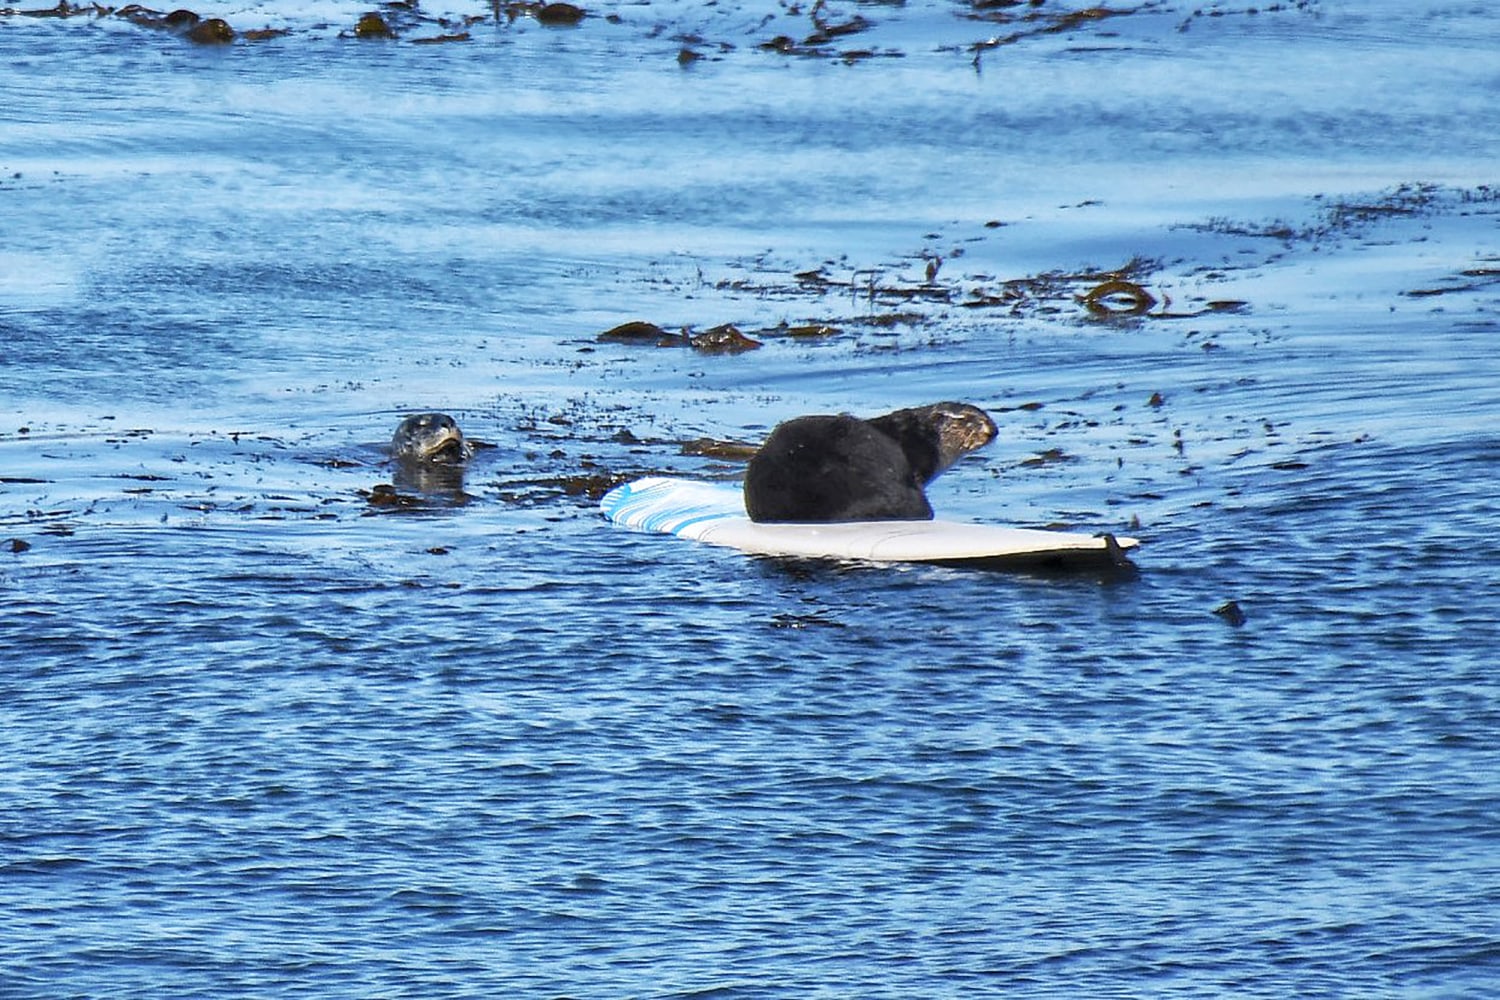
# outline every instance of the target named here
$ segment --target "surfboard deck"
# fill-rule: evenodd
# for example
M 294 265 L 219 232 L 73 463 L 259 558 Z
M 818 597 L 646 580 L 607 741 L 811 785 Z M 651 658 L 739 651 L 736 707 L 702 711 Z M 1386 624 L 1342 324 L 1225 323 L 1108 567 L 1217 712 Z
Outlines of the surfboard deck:
M 1137 539 L 939 520 L 824 523 L 755 523 L 746 515 L 740 486 L 664 477 L 647 477 L 612 488 L 600 501 L 601 510 L 611 522 L 634 530 L 663 533 L 758 555 L 779 557 L 990 566 L 995 568 L 1115 566 L 1130 567 L 1126 553 L 1140 545 Z

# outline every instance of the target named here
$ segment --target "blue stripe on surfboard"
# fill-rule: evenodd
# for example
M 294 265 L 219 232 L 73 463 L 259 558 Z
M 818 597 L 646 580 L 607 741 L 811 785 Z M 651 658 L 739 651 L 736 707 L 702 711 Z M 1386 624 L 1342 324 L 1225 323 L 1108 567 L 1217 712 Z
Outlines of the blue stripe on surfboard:
M 649 477 L 618 486 L 600 500 L 601 511 L 612 521 L 632 528 L 680 535 L 684 530 L 709 522 L 744 516 L 743 505 L 737 488 L 733 487 L 656 477 Z

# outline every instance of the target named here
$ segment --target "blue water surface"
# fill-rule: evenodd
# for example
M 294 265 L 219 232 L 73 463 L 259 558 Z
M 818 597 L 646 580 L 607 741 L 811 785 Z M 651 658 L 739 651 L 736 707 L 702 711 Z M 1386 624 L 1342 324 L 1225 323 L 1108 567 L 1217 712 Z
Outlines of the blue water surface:
M 361 6 L 200 8 L 240 34 L 210 47 L 112 13 L 0 14 L 0 868 L 0 997 L 1490 997 L 1500 982 L 1500 590 L 1500 314 L 1500 19 L 1481 5 L 1307 2 L 1266 5 L 624 4 L 551 28 L 521 7 L 386 8 L 396 39 L 356 38 Z M 608 484 L 650 473 L 735 481 L 744 467 L 733 449 L 799 412 L 870 413 L 951 397 L 988 407 L 1002 433 L 931 486 L 940 517 L 1139 536 L 1138 574 L 1035 574 L 770 560 L 609 526 L 595 504 Z M 403 482 L 382 449 L 402 413 L 446 409 L 484 444 L 458 489 Z M 693 332 L 732 322 L 763 346 L 734 355 L 599 342 L 600 331 L 638 318 Z M 1091 312 L 1086 293 L 1113 278 L 1152 294 L 1145 311 Z

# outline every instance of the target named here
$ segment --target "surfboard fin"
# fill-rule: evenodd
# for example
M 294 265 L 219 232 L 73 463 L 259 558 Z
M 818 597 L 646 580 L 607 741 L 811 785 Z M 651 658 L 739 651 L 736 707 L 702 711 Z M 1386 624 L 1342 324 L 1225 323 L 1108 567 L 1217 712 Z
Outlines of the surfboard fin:
M 1129 559 L 1126 551 L 1122 548 L 1113 533 L 1102 533 L 1102 538 L 1105 544 L 1106 552 L 1111 563 L 1117 567 L 1135 566 Z

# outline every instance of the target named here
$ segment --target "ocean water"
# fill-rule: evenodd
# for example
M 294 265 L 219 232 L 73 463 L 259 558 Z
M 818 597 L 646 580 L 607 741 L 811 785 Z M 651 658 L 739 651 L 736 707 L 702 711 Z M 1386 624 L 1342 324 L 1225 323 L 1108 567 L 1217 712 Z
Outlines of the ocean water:
M 555 27 L 519 7 L 383 8 L 396 38 L 356 37 L 362 5 L 199 7 L 239 33 L 221 46 L 105 11 L 0 12 L 0 973 L 0 997 L 1491 997 L 1500 985 L 1500 541 L 1500 72 L 1500 19 L 1481 4 L 1332 3 L 1084 5 L 628 3 Z M 1138 574 L 1103 578 L 769 560 L 609 526 L 595 502 L 609 484 L 658 473 L 732 481 L 744 470 L 733 449 L 800 412 L 874 413 L 942 398 L 985 405 L 1002 432 L 929 490 L 940 517 L 1136 535 Z M 383 449 L 403 413 L 445 409 L 484 445 L 458 485 L 404 482 Z M 598 333 L 637 318 L 696 333 L 730 322 L 762 345 L 739 354 L 601 342 Z M 1089 309 L 1088 293 L 1115 279 L 1151 294 L 1149 308 Z

